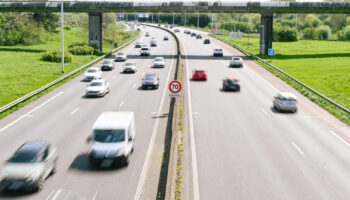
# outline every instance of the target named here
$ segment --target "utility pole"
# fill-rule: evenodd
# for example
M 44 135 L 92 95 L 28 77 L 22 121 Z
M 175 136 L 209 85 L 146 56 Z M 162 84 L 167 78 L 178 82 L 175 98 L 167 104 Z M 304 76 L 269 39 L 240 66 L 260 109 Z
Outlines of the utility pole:
M 61 71 L 63 75 L 64 73 L 64 26 L 63 28 L 64 24 L 64 17 L 63 4 L 63 0 L 61 0 Z
M 199 28 L 199 13 L 198 11 L 197 22 L 197 28 Z

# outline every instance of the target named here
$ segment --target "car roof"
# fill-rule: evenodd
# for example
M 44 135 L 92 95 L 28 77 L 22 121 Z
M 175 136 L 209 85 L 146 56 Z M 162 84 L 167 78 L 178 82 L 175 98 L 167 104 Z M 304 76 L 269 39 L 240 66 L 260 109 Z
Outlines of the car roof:
M 88 67 L 88 71 L 90 69 L 100 70 L 99 69 L 98 67 L 91 67 L 89 69 Z
M 100 83 L 105 82 L 105 79 L 99 79 L 97 80 L 93 80 L 89 83 L 98 82 L 102 82 Z
M 158 76 L 155 74 L 145 74 L 145 76 Z
M 201 68 L 196 68 L 195 71 L 207 71 L 205 69 Z
M 29 151 L 33 152 L 37 152 L 41 151 L 41 150 L 49 145 L 49 143 L 44 141 L 30 141 L 32 142 L 28 142 L 19 147 L 19 149 L 15 152 Z
M 164 59 L 164 57 L 155 57 L 155 59 Z
M 236 77 L 234 76 L 228 76 L 227 75 L 226 80 L 238 80 L 236 81 L 240 80 Z
M 292 93 L 286 92 L 282 92 L 278 94 L 280 95 L 278 96 L 291 99 L 296 99 L 296 96 Z

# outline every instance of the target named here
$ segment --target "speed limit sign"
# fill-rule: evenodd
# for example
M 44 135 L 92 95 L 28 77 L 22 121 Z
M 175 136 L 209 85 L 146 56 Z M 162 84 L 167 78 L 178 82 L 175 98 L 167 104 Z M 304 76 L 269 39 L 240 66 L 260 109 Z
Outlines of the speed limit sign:
M 178 81 L 172 81 L 171 83 L 170 81 L 169 88 L 170 92 L 174 93 L 178 93 L 180 92 L 182 87 L 180 82 Z

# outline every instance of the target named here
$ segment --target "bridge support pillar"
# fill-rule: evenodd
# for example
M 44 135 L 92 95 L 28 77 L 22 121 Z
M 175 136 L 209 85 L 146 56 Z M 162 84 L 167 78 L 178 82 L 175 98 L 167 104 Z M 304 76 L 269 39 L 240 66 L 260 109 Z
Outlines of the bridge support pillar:
M 102 13 L 89 13 L 89 44 L 96 47 L 100 53 L 102 50 Z
M 271 48 L 272 48 L 273 32 L 273 14 L 261 14 L 261 18 L 260 35 L 260 54 L 263 55 L 267 55 L 268 53 L 268 49 Z

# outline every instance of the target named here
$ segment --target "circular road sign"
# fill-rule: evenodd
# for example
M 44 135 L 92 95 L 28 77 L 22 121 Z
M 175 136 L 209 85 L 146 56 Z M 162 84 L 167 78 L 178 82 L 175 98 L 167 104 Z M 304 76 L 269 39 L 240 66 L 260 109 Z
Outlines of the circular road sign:
M 170 82 L 169 86 L 169 90 L 173 93 L 178 93 L 180 92 L 182 87 L 180 82 L 178 81 L 174 81 Z

